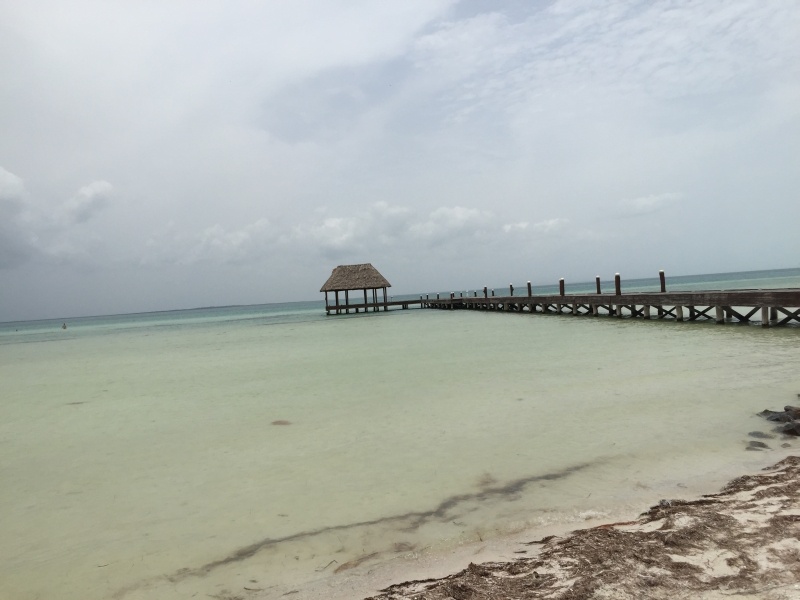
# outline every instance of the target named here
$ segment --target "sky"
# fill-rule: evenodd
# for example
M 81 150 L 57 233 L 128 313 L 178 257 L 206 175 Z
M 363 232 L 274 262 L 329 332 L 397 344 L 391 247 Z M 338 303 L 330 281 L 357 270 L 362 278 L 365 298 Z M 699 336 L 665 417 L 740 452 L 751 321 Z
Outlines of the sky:
M 372 262 L 392 284 L 391 294 L 545 284 L 606 278 L 710 273 L 800 266 L 800 3 L 789 0 L 660 1 L 408 0 L 397 2 L 320 0 L 266 1 L 0 0 L 0 321 L 322 299 L 319 289 L 336 265 Z

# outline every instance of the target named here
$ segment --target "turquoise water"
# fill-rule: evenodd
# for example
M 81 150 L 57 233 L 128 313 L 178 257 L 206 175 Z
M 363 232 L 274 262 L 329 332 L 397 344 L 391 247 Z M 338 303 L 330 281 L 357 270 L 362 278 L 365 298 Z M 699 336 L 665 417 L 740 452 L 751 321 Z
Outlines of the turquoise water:
M 338 569 L 368 555 L 366 565 L 401 559 L 416 553 L 446 553 L 459 546 L 528 528 L 579 521 L 587 515 L 631 516 L 658 499 L 711 490 L 742 471 L 770 464 L 794 450 L 794 441 L 770 440 L 771 452 L 744 452 L 749 430 L 770 430 L 754 413 L 798 401 L 800 329 L 671 322 L 414 310 L 327 317 L 320 302 L 204 309 L 145 314 L 0 324 L 0 597 L 16 599 L 246 597 L 274 598 L 324 581 L 337 582 L 356 571 Z M 668 288 L 800 287 L 800 268 L 795 270 L 668 279 Z

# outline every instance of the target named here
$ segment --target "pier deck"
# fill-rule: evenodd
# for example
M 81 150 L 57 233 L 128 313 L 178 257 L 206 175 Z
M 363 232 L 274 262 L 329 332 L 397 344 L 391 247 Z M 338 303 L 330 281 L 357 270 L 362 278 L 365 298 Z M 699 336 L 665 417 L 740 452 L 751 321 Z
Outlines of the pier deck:
M 638 317 L 646 319 L 672 319 L 678 321 L 712 320 L 718 323 L 759 321 L 763 327 L 791 324 L 800 324 L 800 289 L 758 289 L 654 292 L 598 293 L 539 295 L 513 295 L 513 287 L 507 296 L 489 296 L 485 288 L 482 296 L 469 296 L 450 294 L 449 298 L 421 299 L 421 307 L 448 310 L 486 310 L 548 314 L 561 314 L 622 317 Z

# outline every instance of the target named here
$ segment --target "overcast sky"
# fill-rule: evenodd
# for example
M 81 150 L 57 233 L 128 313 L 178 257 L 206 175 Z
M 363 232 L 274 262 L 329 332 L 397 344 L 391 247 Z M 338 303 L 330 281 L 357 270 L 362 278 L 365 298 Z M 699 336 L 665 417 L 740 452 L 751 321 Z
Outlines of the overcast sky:
M 503 285 L 591 280 L 596 275 L 653 276 L 662 268 L 674 275 L 800 266 L 800 3 L 791 0 L 669 1 L 374 1 L 302 0 L 262 2 L 0 0 L 0 321 L 322 298 L 319 288 L 337 264 L 371 262 L 392 282 L 394 294 Z

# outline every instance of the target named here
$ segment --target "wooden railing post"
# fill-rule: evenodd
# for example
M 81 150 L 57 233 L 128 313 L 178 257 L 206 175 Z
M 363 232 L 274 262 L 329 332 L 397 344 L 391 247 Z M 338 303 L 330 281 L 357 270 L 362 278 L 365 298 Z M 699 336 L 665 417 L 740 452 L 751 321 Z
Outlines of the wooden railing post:
M 560 278 L 559 283 L 559 295 L 561 296 L 565 296 L 565 282 L 564 278 Z
M 513 284 L 510 284 L 509 288 L 510 292 L 509 296 L 513 296 L 514 289 Z
M 615 293 L 617 296 L 621 295 L 621 278 L 619 273 L 615 273 Z
M 484 298 L 488 298 L 488 291 L 487 286 L 484 286 L 483 288 Z
M 532 297 L 532 288 L 531 281 L 528 281 L 527 284 L 527 290 L 529 298 L 531 295 Z
M 601 293 L 601 281 L 600 276 L 596 276 L 596 292 L 599 296 Z
M 666 291 L 665 274 L 664 270 L 660 270 L 659 273 L 660 285 L 660 289 L 661 293 L 665 293 Z

